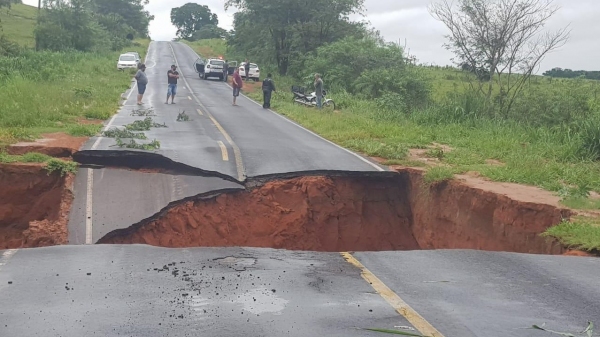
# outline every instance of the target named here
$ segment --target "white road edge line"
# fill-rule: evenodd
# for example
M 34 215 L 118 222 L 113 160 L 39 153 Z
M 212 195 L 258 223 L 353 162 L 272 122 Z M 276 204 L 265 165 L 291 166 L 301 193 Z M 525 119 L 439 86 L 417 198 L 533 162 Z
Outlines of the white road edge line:
M 93 214 L 93 172 L 92 168 L 87 169 L 86 202 L 85 210 L 86 214 L 85 225 L 86 223 L 86 229 L 85 244 L 93 244 L 92 238 L 93 226 L 92 228 L 93 220 L 92 218 Z
M 221 149 L 223 161 L 229 161 L 228 153 L 227 149 L 225 145 L 222 141 L 218 141 L 218 143 Z
M 180 78 L 182 78 L 185 84 L 189 89 L 191 95 L 197 103 L 203 109 L 206 114 L 211 120 L 219 130 L 233 149 L 236 164 L 236 168 L 238 176 L 238 179 L 240 182 L 245 180 L 245 172 L 240 150 L 233 140 L 225 130 L 212 115 L 208 110 L 201 102 L 194 93 L 191 87 L 184 76 Z M 181 71 L 178 61 L 173 48 L 171 42 L 167 42 L 172 52 L 174 62 Z
M 0 270 L 1 270 L 3 266 L 7 264 L 10 259 L 18 250 L 19 249 L 9 249 L 0 255 Z
M 378 170 L 379 171 L 384 171 L 386 170 L 377 165 L 371 162 L 358 154 L 351 151 L 331 141 L 326 139 L 319 135 L 307 129 L 293 121 L 289 119 L 270 109 L 266 109 L 277 116 L 294 125 L 315 136 L 349 153 Z M 241 95 L 262 108 L 261 104 L 246 96 L 242 93 L 239 94 Z M 190 46 L 184 43 L 179 43 L 188 47 L 193 52 L 197 54 Z M 233 88 L 227 83 L 223 83 L 230 88 Z
M 92 237 L 93 229 L 93 169 L 90 168 L 86 170 L 87 175 L 86 194 L 85 217 L 85 244 L 93 244 L 93 235 Z M 107 124 L 103 127 L 102 131 L 107 131 L 112 125 L 115 119 L 118 115 L 118 110 L 111 118 Z M 94 143 L 91 148 L 91 150 L 95 150 L 99 145 L 100 141 L 105 137 L 99 136 Z M 134 84 L 131 88 L 125 100 L 127 102 L 137 86 L 137 82 L 134 82 Z M 144 63 L 148 63 L 148 57 L 150 53 L 150 48 L 154 42 L 151 41 L 148 47 L 145 58 Z

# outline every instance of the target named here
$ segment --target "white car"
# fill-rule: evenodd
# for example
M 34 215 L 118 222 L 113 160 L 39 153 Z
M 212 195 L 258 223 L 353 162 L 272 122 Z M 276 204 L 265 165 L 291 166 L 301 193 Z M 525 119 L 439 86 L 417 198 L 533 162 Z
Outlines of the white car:
M 205 80 L 211 77 L 217 77 L 221 80 L 223 80 L 225 75 L 224 71 L 224 67 L 225 63 L 222 59 L 206 59 L 204 66 L 204 72 L 201 72 L 200 75 Z
M 139 64 L 137 60 L 135 55 L 131 54 L 121 54 L 118 60 L 117 67 L 118 68 L 116 69 L 123 70 L 127 68 L 132 68 L 137 69 Z
M 242 62 L 239 67 L 239 72 L 241 77 L 244 78 L 248 77 L 253 80 L 257 82 L 260 80 L 260 71 L 258 66 L 254 63 L 250 63 L 249 76 L 247 76 L 245 70 L 245 66 L 246 62 Z
M 136 59 L 139 65 L 141 62 L 141 58 L 139 54 L 140 53 L 134 52 L 128 52 L 125 54 L 131 54 L 136 56 Z

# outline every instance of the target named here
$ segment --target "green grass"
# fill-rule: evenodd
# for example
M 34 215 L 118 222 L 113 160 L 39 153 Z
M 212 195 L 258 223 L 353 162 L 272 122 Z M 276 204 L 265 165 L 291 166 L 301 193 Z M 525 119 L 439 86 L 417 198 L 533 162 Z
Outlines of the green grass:
M 32 6 L 21 4 L 15 4 L 9 9 L 6 8 L 0 9 L 0 25 L 3 29 L 0 33 L 5 35 L 11 40 L 25 47 L 35 47 L 34 30 L 37 17 L 37 8 Z
M 550 228 L 543 235 L 556 238 L 564 245 L 574 249 L 589 251 L 598 251 L 600 248 L 600 224 L 598 223 L 598 219 L 593 219 L 580 217 L 569 221 L 564 221 L 558 225 Z
M 27 153 L 23 155 L 10 155 L 0 151 L 0 163 L 44 163 L 53 158 L 44 154 L 33 152 Z
M 207 40 L 202 40 L 190 42 L 191 41 L 182 40 L 181 42 L 185 43 L 192 47 L 198 54 L 204 58 L 213 57 L 217 57 L 221 56 L 226 60 L 227 49 L 225 41 L 220 39 L 209 39 Z M 237 60 L 240 62 L 243 60 Z
M 131 73 L 118 71 L 115 64 L 120 52 L 99 54 L 71 52 L 67 53 L 39 52 L 28 51 L 18 58 L 0 58 L 0 69 L 3 64 L 11 67 L 11 72 L 0 76 L 0 96 L 6 98 L 0 101 L 0 147 L 21 140 L 37 139 L 42 133 L 65 132 L 74 136 L 92 136 L 98 132 L 100 126 L 80 124 L 80 120 L 85 118 L 103 120 L 107 119 L 117 111 L 122 93 L 130 87 Z M 126 48 L 138 50 L 143 56 L 146 52 L 149 41 L 138 41 L 138 46 Z
M 562 200 L 561 199 L 561 203 L 567 207 L 574 209 L 581 210 L 596 210 L 600 209 L 600 199 L 589 198 L 583 197 L 570 197 Z

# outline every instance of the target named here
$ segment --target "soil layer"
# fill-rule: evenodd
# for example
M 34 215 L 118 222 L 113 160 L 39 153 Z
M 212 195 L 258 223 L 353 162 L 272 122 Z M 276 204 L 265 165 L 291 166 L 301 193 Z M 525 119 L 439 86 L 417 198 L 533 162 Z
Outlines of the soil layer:
M 554 240 L 540 236 L 547 228 L 570 216 L 570 212 L 555 206 L 518 201 L 505 196 L 475 188 L 462 181 L 450 181 L 428 185 L 423 182 L 421 170 L 403 169 L 394 178 L 362 177 L 307 177 L 269 182 L 252 190 L 236 192 L 172 204 L 153 217 L 125 229 L 115 231 L 102 238 L 98 243 L 131 244 L 136 243 L 167 247 L 230 246 L 268 247 L 298 250 L 329 251 L 371 251 L 457 248 L 547 254 L 561 254 L 567 251 Z
M 63 244 L 67 242 L 67 225 L 69 209 L 73 198 L 71 189 L 72 183 L 72 175 L 62 177 L 56 172 L 49 174 L 41 165 L 33 164 L 0 164 L 0 249 L 7 249 L 25 247 L 36 247 Z

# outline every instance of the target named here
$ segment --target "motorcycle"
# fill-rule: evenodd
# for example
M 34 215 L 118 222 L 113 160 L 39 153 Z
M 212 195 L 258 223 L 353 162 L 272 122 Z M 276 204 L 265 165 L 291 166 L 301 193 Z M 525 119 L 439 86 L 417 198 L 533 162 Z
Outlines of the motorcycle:
M 311 107 L 316 107 L 317 104 L 316 99 L 316 93 L 312 92 L 309 94 L 305 94 L 305 88 L 297 86 L 292 86 L 292 92 L 294 96 L 292 101 L 297 104 L 300 104 Z M 326 90 L 323 90 L 322 103 L 322 109 L 335 110 L 335 103 L 332 99 L 326 98 L 327 93 Z

